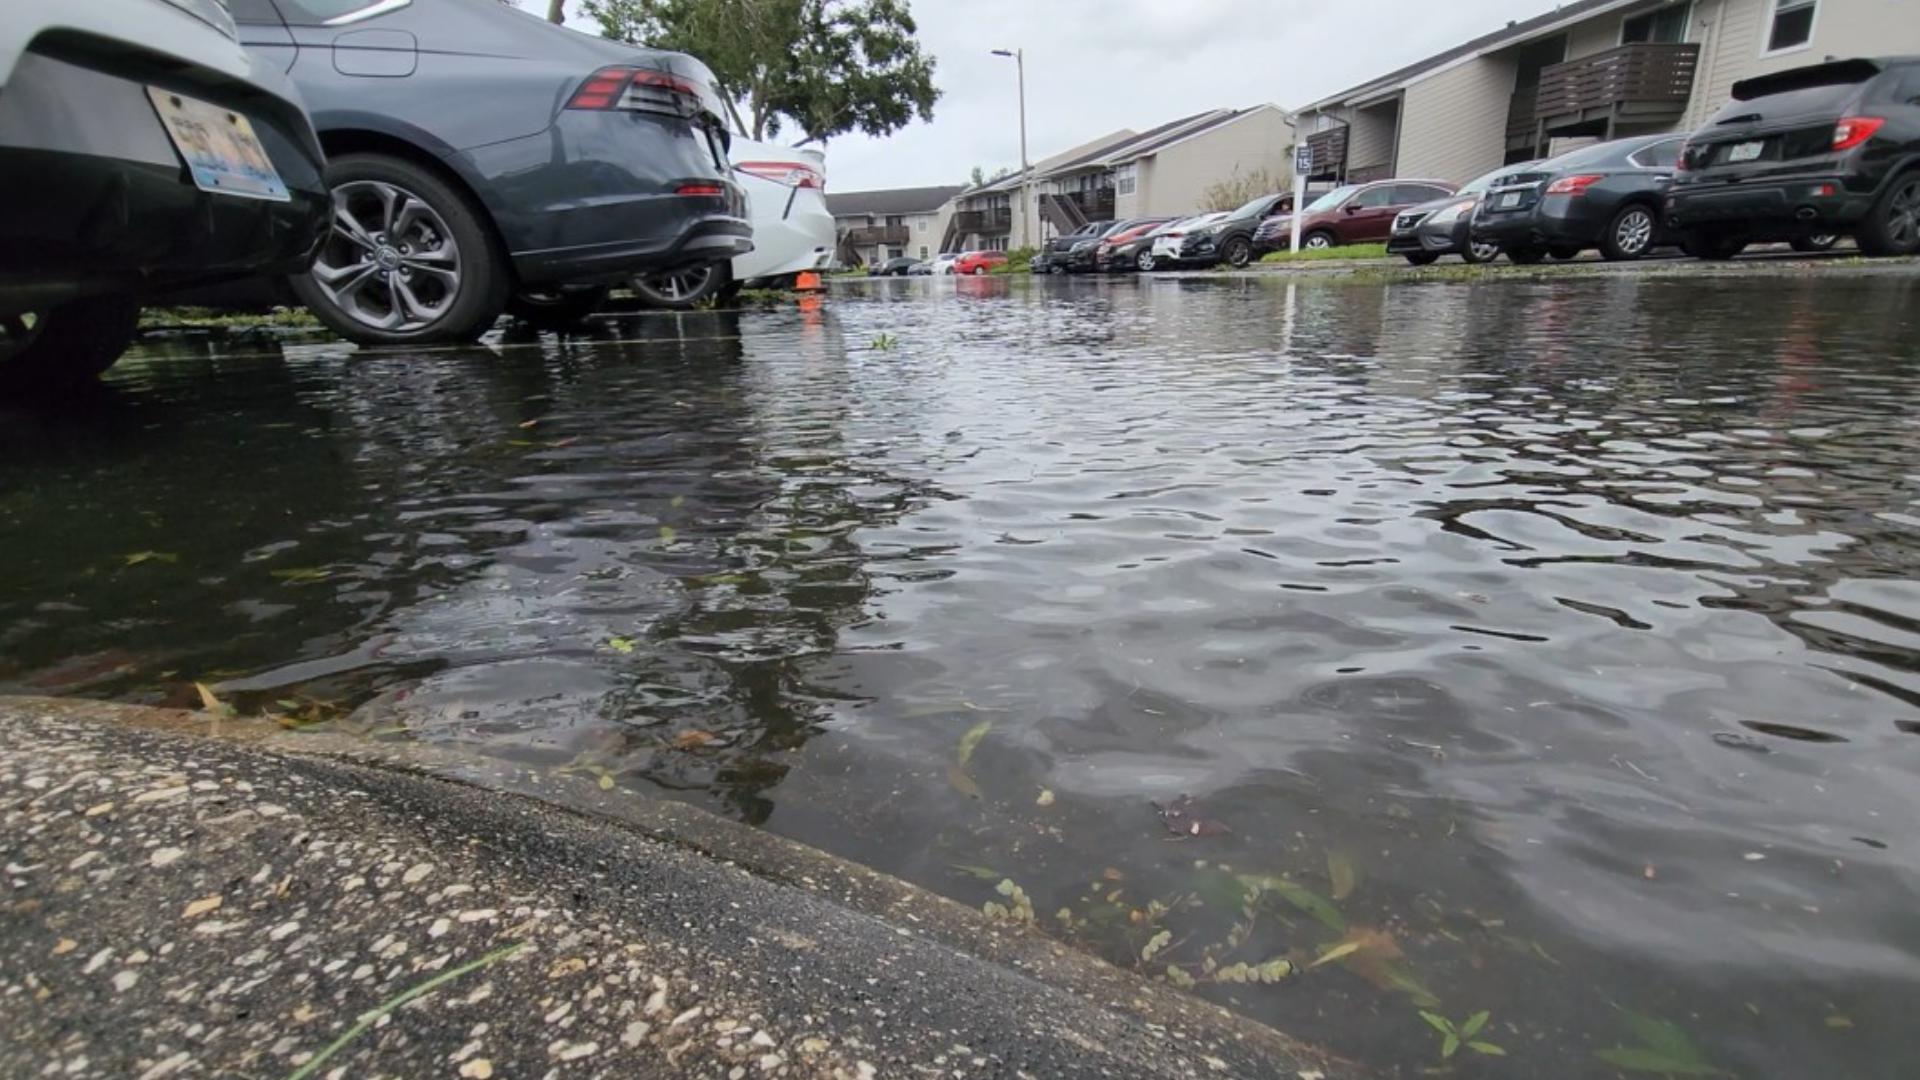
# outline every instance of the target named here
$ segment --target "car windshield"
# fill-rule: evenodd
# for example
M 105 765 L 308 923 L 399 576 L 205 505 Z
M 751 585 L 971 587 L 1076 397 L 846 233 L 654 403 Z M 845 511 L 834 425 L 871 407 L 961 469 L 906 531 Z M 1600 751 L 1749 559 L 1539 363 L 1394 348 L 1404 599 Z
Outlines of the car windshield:
M 1321 211 L 1333 208 L 1341 203 L 1358 190 L 1357 186 L 1350 185 L 1337 188 L 1313 200 L 1305 209 L 1309 213 Z
M 1229 215 L 1232 220 L 1241 220 L 1261 215 L 1277 196 L 1267 195 L 1253 200 L 1239 207 Z

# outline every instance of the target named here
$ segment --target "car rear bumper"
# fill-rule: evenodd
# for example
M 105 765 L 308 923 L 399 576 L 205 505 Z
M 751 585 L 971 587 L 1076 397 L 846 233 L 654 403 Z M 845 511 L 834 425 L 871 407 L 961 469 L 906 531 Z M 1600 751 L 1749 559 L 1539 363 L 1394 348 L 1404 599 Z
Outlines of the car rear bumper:
M 836 241 L 835 223 L 818 189 L 795 189 L 760 180 L 748 186 L 752 202 L 752 253 L 734 258 L 732 269 L 735 280 L 746 281 L 823 269 L 832 262 Z
M 1848 190 L 1844 176 L 1828 175 L 1757 182 L 1676 186 L 1665 200 L 1666 221 L 1671 228 L 1732 227 L 1748 233 L 1755 239 L 1782 238 L 1849 230 L 1865 217 L 1872 205 L 1873 194 Z
M 1471 223 L 1470 236 L 1475 241 L 1495 243 L 1510 250 L 1589 246 L 1595 243 L 1605 224 L 1606 215 L 1585 199 L 1560 195 L 1544 197 L 1533 207 L 1523 211 L 1476 216 Z
M 0 310 L 26 310 L 79 297 L 121 292 L 144 293 L 262 273 L 285 274 L 305 270 L 325 233 L 331 202 L 323 183 L 319 147 L 299 107 L 260 88 L 223 79 L 197 81 L 191 69 L 173 75 L 112 74 L 31 50 L 20 57 L 0 102 Z M 203 192 L 195 186 L 147 95 L 149 82 L 246 114 L 291 197 L 285 202 Z
M 651 273 L 734 259 L 754 250 L 745 194 L 697 127 L 675 118 L 617 112 L 564 110 L 547 132 L 467 151 L 472 165 L 495 186 L 493 212 L 522 285 L 610 283 L 637 273 Z M 720 188 L 720 195 L 679 195 L 686 184 Z
M 1386 245 L 1389 254 L 1423 254 L 1442 255 L 1459 253 L 1468 247 L 1471 219 L 1463 215 L 1450 223 L 1435 224 L 1423 222 L 1410 231 L 1391 233 Z

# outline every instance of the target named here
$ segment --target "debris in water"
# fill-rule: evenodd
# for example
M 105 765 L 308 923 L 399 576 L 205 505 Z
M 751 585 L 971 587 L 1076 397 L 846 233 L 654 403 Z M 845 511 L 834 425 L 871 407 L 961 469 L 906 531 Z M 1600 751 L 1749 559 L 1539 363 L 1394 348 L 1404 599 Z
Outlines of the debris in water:
M 1170 833 L 1183 837 L 1209 837 L 1229 834 L 1232 830 L 1222 823 L 1206 818 L 1200 812 L 1202 808 L 1187 794 L 1183 794 L 1165 803 L 1155 800 L 1151 803 L 1160 814 L 1164 825 Z

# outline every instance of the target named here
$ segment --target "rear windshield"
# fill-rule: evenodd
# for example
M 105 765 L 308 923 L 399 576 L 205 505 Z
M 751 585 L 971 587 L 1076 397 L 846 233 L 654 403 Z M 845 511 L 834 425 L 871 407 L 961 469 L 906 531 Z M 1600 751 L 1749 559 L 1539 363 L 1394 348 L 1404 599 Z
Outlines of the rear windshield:
M 1782 118 L 1813 115 L 1839 115 L 1861 91 L 1858 83 L 1816 86 L 1763 95 L 1757 98 L 1737 100 L 1720 111 L 1713 121 L 1717 124 L 1765 118 Z
M 1623 163 L 1627 155 L 1645 143 L 1624 144 L 1619 142 L 1602 142 L 1568 152 L 1544 163 L 1544 168 L 1557 170 Z
M 1732 96 L 1736 102 L 1747 102 L 1801 90 L 1822 89 L 1844 93 L 1871 80 L 1880 73 L 1880 66 L 1868 60 L 1848 60 L 1787 70 L 1736 82 L 1732 88 Z

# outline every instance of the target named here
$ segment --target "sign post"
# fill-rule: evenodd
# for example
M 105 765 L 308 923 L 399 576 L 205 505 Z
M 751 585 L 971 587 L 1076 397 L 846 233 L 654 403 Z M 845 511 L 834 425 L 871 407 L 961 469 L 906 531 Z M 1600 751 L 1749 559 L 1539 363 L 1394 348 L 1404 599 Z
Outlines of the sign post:
M 1290 216 L 1291 230 L 1291 251 L 1297 253 L 1300 249 L 1302 225 L 1302 215 L 1305 205 L 1305 195 L 1308 172 L 1311 168 L 1312 157 L 1311 148 L 1303 141 L 1296 145 L 1294 159 L 1294 196 L 1293 211 Z

